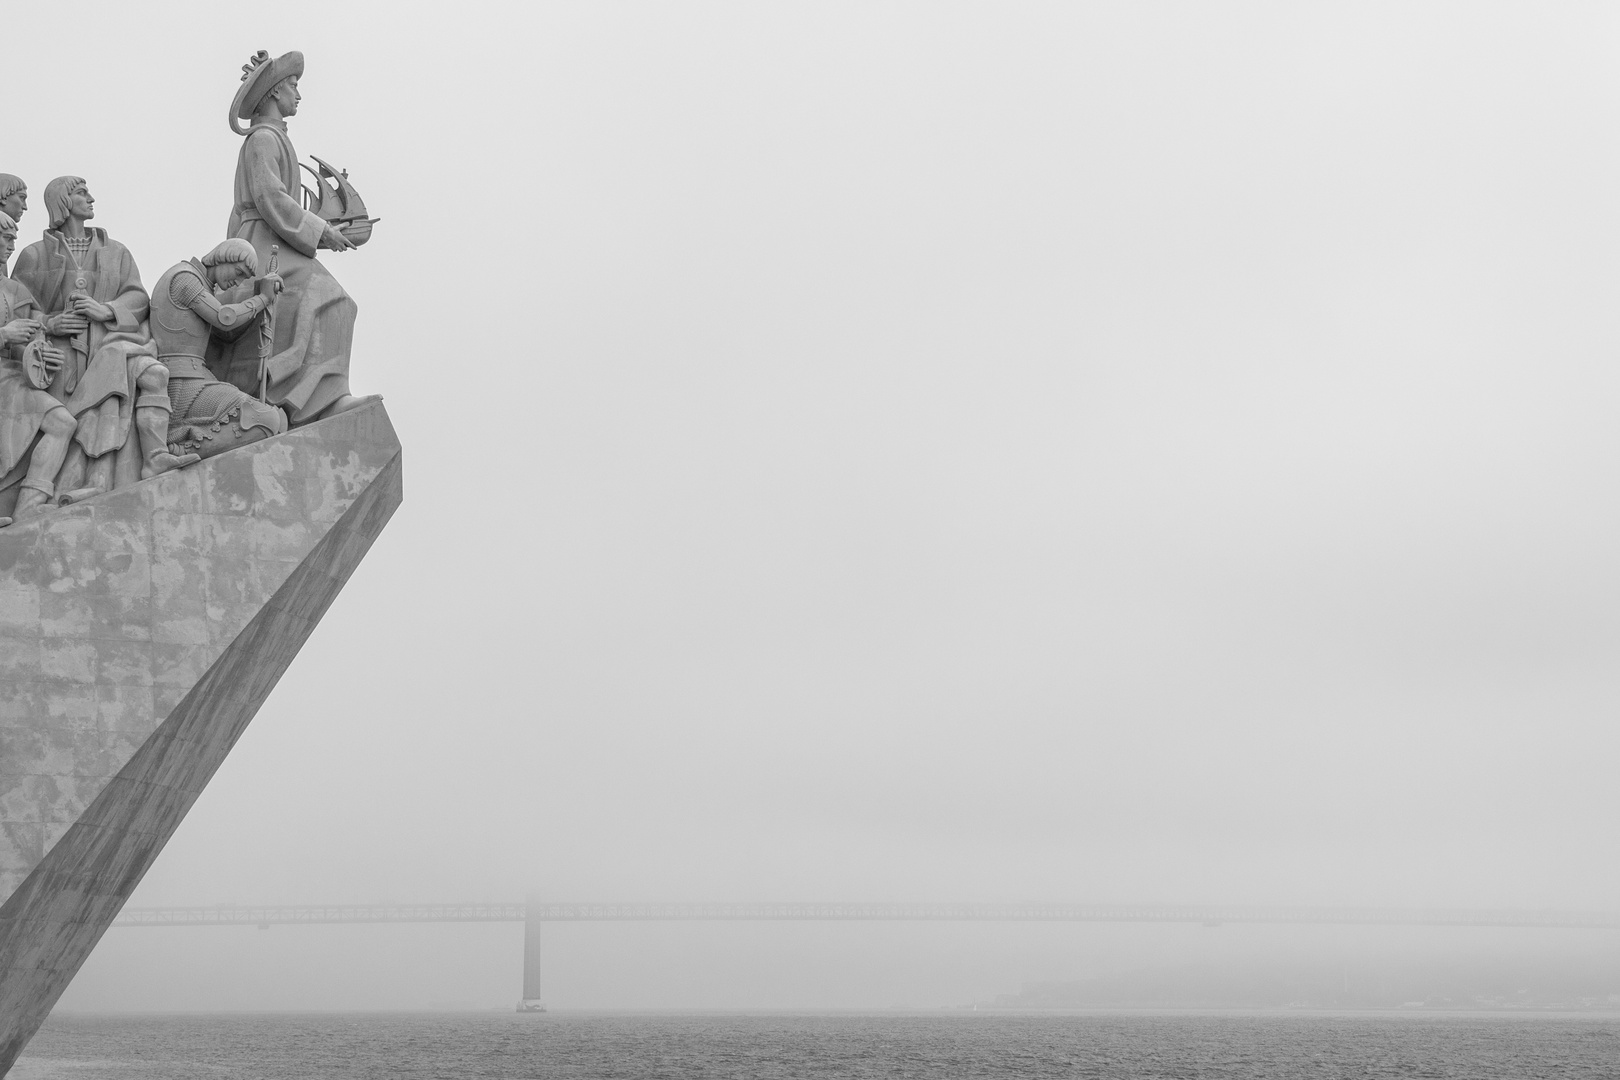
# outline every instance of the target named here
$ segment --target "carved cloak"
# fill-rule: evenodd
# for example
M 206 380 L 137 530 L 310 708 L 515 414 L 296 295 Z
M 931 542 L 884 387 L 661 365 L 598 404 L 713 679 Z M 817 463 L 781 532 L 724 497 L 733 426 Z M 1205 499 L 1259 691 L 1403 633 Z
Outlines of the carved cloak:
M 269 363 L 268 402 L 285 407 L 295 424 L 309 421 L 349 390 L 349 358 L 357 305 L 315 256 L 326 222 L 302 206 L 299 167 L 284 121 L 261 119 L 253 124 L 241 147 L 235 181 L 235 199 L 227 235 L 248 240 L 256 250 L 261 274 L 268 271 L 271 245 L 279 245 L 278 272 L 286 283 L 275 308 L 274 343 Z M 258 335 L 250 333 L 226 349 L 215 373 L 249 394 L 258 395 Z
M 137 375 L 156 354 L 146 322 L 150 303 L 130 251 L 99 228 L 91 228 L 91 244 L 81 266 L 75 262 L 60 231 L 50 230 L 19 254 L 11 277 L 29 289 L 45 314 L 62 312 L 73 292 L 83 292 L 112 308 L 116 319 L 108 324 L 91 321 L 84 335 L 50 338 L 67 356 L 49 391 L 79 420 L 75 441 L 91 459 L 128 446 L 135 473 L 129 476 L 129 463 L 121 463 L 117 483 L 139 478 L 139 448 L 131 437 Z

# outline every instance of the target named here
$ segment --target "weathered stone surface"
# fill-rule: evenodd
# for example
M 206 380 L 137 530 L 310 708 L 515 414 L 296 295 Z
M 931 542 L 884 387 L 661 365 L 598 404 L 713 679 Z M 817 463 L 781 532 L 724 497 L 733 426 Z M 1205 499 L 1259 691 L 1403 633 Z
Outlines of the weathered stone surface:
M 0 531 L 0 899 L 0 1074 L 7 1070 L 162 848 L 402 499 L 400 448 L 381 404 L 372 404 Z

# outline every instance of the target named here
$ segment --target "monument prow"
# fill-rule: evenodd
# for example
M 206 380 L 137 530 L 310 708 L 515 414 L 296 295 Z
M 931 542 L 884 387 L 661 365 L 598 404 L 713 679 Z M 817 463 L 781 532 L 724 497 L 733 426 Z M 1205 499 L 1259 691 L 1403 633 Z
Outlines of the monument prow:
M 0 1076 L 5 1073 L 70 982 L 402 500 L 401 448 L 381 402 L 371 403 L 0 529 Z

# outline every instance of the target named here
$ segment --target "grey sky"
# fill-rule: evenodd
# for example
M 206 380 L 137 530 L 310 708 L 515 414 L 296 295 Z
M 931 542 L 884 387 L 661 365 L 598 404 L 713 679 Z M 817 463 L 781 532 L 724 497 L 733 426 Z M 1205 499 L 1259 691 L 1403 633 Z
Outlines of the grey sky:
M 360 305 L 353 368 L 358 392 L 383 392 L 406 449 L 407 502 L 148 878 L 134 904 L 514 897 L 533 887 L 554 898 L 1025 898 L 1620 906 L 1614 837 L 1620 618 L 1616 355 L 1620 350 L 1620 15 L 1607 5 L 342 4 L 88 6 L 91 52 L 118 43 L 133 61 L 62 68 L 61 14 L 42 6 L 9 10 L 11 88 L 40 86 L 41 100 L 9 106 L 4 161 L 34 192 L 23 239 L 44 228 L 43 185 L 60 172 L 87 176 L 101 223 L 131 248 L 147 281 L 222 237 L 237 146 L 223 113 L 253 49 L 307 53 L 295 146 L 348 169 L 381 224 L 363 251 L 324 258 Z M 99 954 L 82 980 L 114 977 Z

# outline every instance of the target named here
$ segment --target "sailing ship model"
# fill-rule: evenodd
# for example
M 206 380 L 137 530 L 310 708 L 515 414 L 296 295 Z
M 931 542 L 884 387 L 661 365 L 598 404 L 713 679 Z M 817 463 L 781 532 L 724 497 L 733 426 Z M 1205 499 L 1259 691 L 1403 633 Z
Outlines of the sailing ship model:
M 344 236 L 357 246 L 364 244 L 370 237 L 373 225 L 381 219 L 368 217 L 364 202 L 348 179 L 347 171 L 337 169 L 318 157 L 311 155 L 316 167 L 300 162 L 300 166 L 311 174 L 315 186 L 303 185 L 303 206 L 338 228 Z

